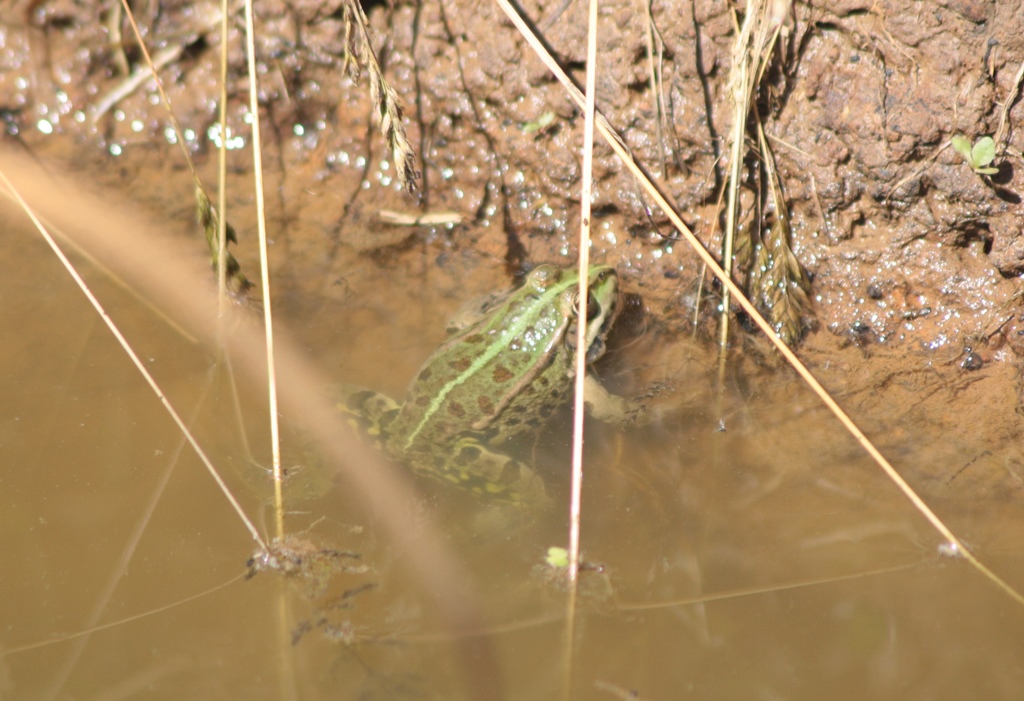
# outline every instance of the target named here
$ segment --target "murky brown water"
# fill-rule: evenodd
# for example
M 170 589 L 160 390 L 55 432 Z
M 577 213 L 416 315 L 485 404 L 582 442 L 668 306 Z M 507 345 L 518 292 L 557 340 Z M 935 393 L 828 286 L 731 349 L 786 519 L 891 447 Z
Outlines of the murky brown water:
M 325 547 L 362 555 L 338 559 L 346 568 L 318 595 L 272 571 L 241 580 L 254 545 L 236 517 L 141 380 L 36 234 L 21 227 L 2 238 L 0 257 L 10 262 L 0 285 L 3 344 L 2 508 L 3 528 L 0 683 L 4 698 L 478 698 L 466 687 L 473 674 L 419 580 L 405 565 L 409 545 L 386 537 L 340 476 L 292 504 L 287 527 Z M 617 350 L 613 368 L 638 364 L 676 387 L 655 425 L 620 432 L 591 425 L 583 529 L 584 556 L 602 569 L 585 577 L 571 662 L 573 697 L 668 699 L 685 694 L 703 698 L 1010 698 L 1022 683 L 1018 647 L 1023 622 L 1021 608 L 958 560 L 940 555 L 938 538 L 788 373 L 736 369 L 722 409 L 713 408 L 707 359 L 687 343 L 662 339 Z M 565 542 L 563 514 L 502 521 L 485 506 L 427 488 L 433 499 L 409 504 L 418 519 L 432 517 L 470 578 L 484 625 L 473 638 L 457 637 L 496 659 L 496 675 L 486 679 L 496 698 L 559 698 L 564 672 L 565 596 L 537 573 L 547 547 Z M 281 321 L 330 375 L 397 393 L 435 342 L 461 294 L 418 294 L 384 286 L 368 309 L 291 289 L 277 305 Z M 943 437 L 905 420 L 879 436 L 890 453 L 913 477 L 982 557 L 1013 583 L 1024 580 L 1017 549 L 1024 519 L 994 477 L 959 500 L 949 486 L 996 457 L 1014 475 L 1017 446 L 991 444 L 980 453 L 968 429 L 982 416 L 950 417 L 957 430 Z M 246 463 L 226 376 L 203 345 L 192 343 L 86 264 L 86 274 L 184 416 L 195 416 L 196 431 L 257 523 L 272 523 L 262 500 L 233 469 Z M 256 453 L 267 453 L 259 391 L 243 391 L 242 410 Z M 932 386 L 913 390 L 919 412 L 950 400 Z M 565 459 L 564 437 L 553 437 L 538 458 L 556 465 Z M 443 278 L 453 267 L 426 267 L 424 275 Z

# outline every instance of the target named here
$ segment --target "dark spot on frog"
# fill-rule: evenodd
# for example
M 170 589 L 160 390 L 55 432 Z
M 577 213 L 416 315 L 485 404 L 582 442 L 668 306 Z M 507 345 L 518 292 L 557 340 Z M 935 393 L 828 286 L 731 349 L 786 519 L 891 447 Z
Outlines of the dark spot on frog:
M 369 391 L 360 391 L 354 393 L 348 397 L 346 402 L 349 409 L 360 414 L 367 401 L 371 398 L 374 393 Z
M 426 395 L 421 395 L 416 398 L 415 402 L 416 406 L 421 407 L 426 407 L 430 402 L 430 398 Z
M 973 371 L 981 369 L 984 364 L 983 358 L 978 354 L 972 351 L 967 354 L 961 364 L 962 368 L 969 371 Z
M 432 373 L 430 368 L 424 368 L 419 374 L 416 381 L 424 381 L 429 379 Z
M 450 368 L 457 372 L 463 372 L 469 368 L 471 364 L 471 360 L 468 358 L 464 358 L 456 360 L 450 361 L 448 364 Z
M 538 384 L 542 387 L 546 387 L 550 384 L 550 380 L 546 377 L 542 376 L 538 378 L 537 383 Z
M 448 410 L 450 414 L 458 418 L 461 418 L 465 416 L 465 410 L 463 406 L 459 403 L 455 401 L 451 401 L 448 405 Z
M 495 408 L 493 403 L 487 396 L 482 396 L 478 398 L 478 406 L 482 413 L 489 416 L 493 415 L 495 412 Z
M 476 446 L 465 446 L 460 449 L 455 462 L 460 465 L 467 465 L 472 463 L 479 459 L 482 453 L 481 449 Z
M 492 378 L 495 383 L 502 384 L 512 379 L 514 374 L 502 365 L 497 365 L 494 369 Z
M 503 466 L 500 474 L 499 481 L 504 484 L 508 484 L 516 482 L 521 476 L 521 465 L 517 460 L 509 459 Z
M 483 334 L 475 333 L 462 339 L 462 343 L 469 344 L 479 344 L 485 340 Z

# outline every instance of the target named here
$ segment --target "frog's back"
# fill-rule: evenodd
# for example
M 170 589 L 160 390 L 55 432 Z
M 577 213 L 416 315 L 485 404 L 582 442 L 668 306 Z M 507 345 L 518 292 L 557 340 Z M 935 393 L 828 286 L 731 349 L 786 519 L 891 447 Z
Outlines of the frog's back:
M 566 398 L 572 386 L 578 279 L 575 270 L 542 264 L 531 271 L 522 286 L 482 308 L 483 316 L 457 330 L 428 358 L 413 381 L 405 401 L 401 405 L 370 391 L 351 397 L 349 410 L 369 416 L 368 433 L 377 437 L 388 454 L 423 474 L 482 495 L 519 503 L 542 503 L 543 483 L 530 468 L 509 455 L 490 449 L 515 435 L 539 429 Z M 587 360 L 594 360 L 604 349 L 604 339 L 617 307 L 617 278 L 609 266 L 591 266 L 588 277 L 589 301 L 585 321 Z
M 487 317 L 453 335 L 428 358 L 416 377 L 394 426 L 394 435 L 403 437 L 405 451 L 422 441 L 444 444 L 460 435 L 473 434 L 498 442 L 518 433 L 538 428 L 563 400 L 571 367 L 564 351 L 564 335 L 569 325 L 566 307 L 571 306 L 572 286 L 567 282 L 559 286 L 560 277 L 550 272 L 547 277 L 517 290 L 493 309 Z

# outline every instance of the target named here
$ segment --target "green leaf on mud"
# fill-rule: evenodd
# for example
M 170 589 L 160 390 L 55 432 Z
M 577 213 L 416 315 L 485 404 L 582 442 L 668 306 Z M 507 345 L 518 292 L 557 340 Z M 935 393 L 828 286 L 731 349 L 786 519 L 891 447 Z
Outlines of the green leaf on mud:
M 972 161 L 976 169 L 987 166 L 994 160 L 995 154 L 995 143 L 991 136 L 984 136 L 975 143 L 971 151 Z
M 975 143 L 972 149 L 972 159 L 975 172 L 990 175 L 998 172 L 998 168 L 988 167 L 993 161 L 995 157 L 995 143 L 991 136 L 984 136 Z
M 954 149 L 976 173 L 990 175 L 997 173 L 999 168 L 989 167 L 996 155 L 995 143 L 991 136 L 984 136 L 977 140 L 972 147 L 970 143 L 965 137 L 959 135 L 952 137 L 951 142 Z
M 951 142 L 954 149 L 967 163 L 973 167 L 972 160 L 972 151 L 970 142 L 965 137 L 957 135 L 957 136 L 952 137 Z

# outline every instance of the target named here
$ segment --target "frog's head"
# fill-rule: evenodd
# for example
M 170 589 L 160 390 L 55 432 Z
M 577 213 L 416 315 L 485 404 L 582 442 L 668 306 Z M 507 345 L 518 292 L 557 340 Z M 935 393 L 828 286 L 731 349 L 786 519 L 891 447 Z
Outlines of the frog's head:
M 605 352 L 605 341 L 619 309 L 619 299 L 617 274 L 612 267 L 604 265 L 594 265 L 589 268 L 588 278 L 587 323 L 586 332 L 587 354 L 586 359 L 588 363 L 596 361 Z M 574 303 L 574 308 L 579 306 Z
M 616 272 L 612 267 L 604 265 L 594 265 L 589 268 L 586 319 L 586 362 L 591 363 L 598 359 L 605 351 L 605 340 L 613 323 L 618 310 L 618 281 Z M 576 268 L 561 269 L 562 303 L 563 314 L 569 323 L 564 328 L 564 342 L 567 348 L 574 350 L 576 346 L 577 321 L 579 304 L 578 299 L 578 285 L 579 277 Z
M 527 277 L 522 288 L 513 297 L 513 304 L 518 300 L 529 300 L 533 311 L 524 315 L 541 317 L 550 313 L 549 325 L 534 325 L 534 330 L 547 328 L 552 335 L 530 334 L 538 338 L 559 339 L 565 348 L 573 352 L 576 346 L 579 276 L 576 268 L 546 264 L 535 267 Z M 589 268 L 587 284 L 588 290 L 586 317 L 586 334 L 587 362 L 593 362 L 605 352 L 605 340 L 618 310 L 618 280 L 614 269 L 606 265 L 594 265 Z

